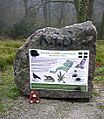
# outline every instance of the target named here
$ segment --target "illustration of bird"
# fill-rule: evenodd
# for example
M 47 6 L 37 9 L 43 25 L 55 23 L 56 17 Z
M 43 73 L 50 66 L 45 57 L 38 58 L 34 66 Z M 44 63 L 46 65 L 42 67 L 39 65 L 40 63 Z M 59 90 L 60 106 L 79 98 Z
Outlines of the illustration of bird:
M 38 79 L 42 79 L 40 77 L 33 73 L 33 78 L 36 79 L 37 78 Z

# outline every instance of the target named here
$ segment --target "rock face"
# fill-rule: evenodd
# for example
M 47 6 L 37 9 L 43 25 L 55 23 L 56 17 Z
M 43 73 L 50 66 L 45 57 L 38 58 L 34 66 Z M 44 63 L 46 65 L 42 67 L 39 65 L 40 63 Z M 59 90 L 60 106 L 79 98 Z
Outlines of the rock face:
M 67 51 L 74 50 L 88 50 L 90 51 L 89 62 L 89 69 L 88 88 L 88 92 L 84 92 L 76 91 L 78 92 L 73 91 L 69 91 L 47 90 L 39 89 L 40 97 L 57 98 L 90 98 L 91 96 L 92 91 L 93 87 L 92 82 L 94 73 L 94 69 L 96 52 L 96 44 L 95 46 L 96 38 L 96 29 L 92 22 L 88 21 L 80 24 L 76 24 L 59 29 L 48 27 L 38 30 L 34 33 L 28 38 L 26 43 L 21 47 L 19 49 L 16 55 L 16 57 L 14 63 L 14 76 L 15 82 L 18 87 L 24 95 L 28 95 L 30 91 L 30 85 L 29 66 L 29 49 L 33 49 L 52 50 L 69 50 Z

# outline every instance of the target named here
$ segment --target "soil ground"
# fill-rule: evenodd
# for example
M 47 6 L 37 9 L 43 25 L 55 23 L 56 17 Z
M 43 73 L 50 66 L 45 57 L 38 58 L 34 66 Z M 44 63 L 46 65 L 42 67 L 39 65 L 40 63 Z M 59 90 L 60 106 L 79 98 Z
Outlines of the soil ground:
M 5 112 L 0 115 L 0 119 L 104 119 L 104 85 L 102 84 L 96 84 L 94 85 L 94 89 L 93 98 L 89 101 L 91 102 L 77 102 L 65 100 L 59 100 L 45 99 L 41 99 L 39 104 L 29 104 L 29 102 L 27 98 L 23 97 L 19 97 L 17 100 L 13 101 L 13 105 L 12 109 L 9 110 Z M 3 101 L 8 101 L 8 104 L 10 100 L 6 100 L 6 99 Z

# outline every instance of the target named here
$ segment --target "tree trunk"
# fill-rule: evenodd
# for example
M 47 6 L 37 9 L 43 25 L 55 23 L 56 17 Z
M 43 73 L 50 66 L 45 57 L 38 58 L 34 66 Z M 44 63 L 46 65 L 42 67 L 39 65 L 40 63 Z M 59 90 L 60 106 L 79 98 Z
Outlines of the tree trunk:
M 61 25 L 63 19 L 63 24 L 62 24 L 63 26 L 65 24 L 64 13 L 65 15 L 64 10 L 64 2 L 62 2 L 61 5 L 60 17 L 58 23 L 58 27 L 61 26 Z
M 77 17 L 78 19 L 78 12 L 79 0 L 74 0 L 74 4 L 76 9 Z
M 23 0 L 24 4 L 25 12 L 25 18 L 28 14 L 28 0 Z
M 89 0 L 88 7 L 88 20 L 92 20 L 93 8 L 94 0 Z
M 47 26 L 48 20 L 47 16 L 48 18 L 47 13 L 47 2 L 43 2 L 43 14 L 44 20 L 45 24 L 44 22 L 45 26 Z
M 51 10 L 50 5 L 51 3 L 49 1 L 48 6 L 48 19 L 49 17 L 48 22 L 49 27 L 51 24 Z

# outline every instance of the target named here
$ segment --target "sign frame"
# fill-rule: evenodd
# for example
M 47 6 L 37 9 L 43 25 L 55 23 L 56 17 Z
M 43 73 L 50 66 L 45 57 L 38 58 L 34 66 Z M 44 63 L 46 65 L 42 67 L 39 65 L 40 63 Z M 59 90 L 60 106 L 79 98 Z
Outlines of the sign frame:
M 87 92 L 88 90 L 88 80 L 89 64 L 89 50 L 85 50 L 69 51 L 53 51 L 36 49 L 29 49 L 29 56 L 30 72 L 30 89 L 41 89 L 52 90 L 56 90 L 73 91 L 78 91 Z M 58 66 L 59 63 L 58 62 L 60 62 L 59 60 L 62 60 L 62 62 L 69 57 L 72 56 L 74 61 L 75 62 L 79 62 L 79 64 L 74 63 L 73 65 L 76 65 L 76 67 L 71 69 L 70 70 L 76 71 L 74 70 L 78 69 L 79 74 L 76 74 L 78 73 L 74 72 L 73 76 L 71 76 L 72 80 L 75 80 L 76 76 L 75 78 L 75 75 L 80 75 L 79 76 L 79 78 L 77 77 L 77 81 L 73 83 L 71 81 L 71 85 L 70 83 L 66 81 L 66 83 L 60 82 L 62 81 L 58 82 L 57 81 L 53 82 L 47 81 L 49 82 L 44 82 L 43 80 L 39 82 L 40 81 L 37 81 L 33 82 L 32 78 L 36 77 L 40 78 L 39 80 L 44 78 L 41 78 L 41 77 L 43 74 L 38 72 L 41 72 L 41 68 L 42 66 L 43 70 L 47 70 L 45 75 L 44 73 L 44 76 L 47 74 L 48 69 L 43 66 L 45 64 L 41 62 L 43 61 L 40 61 L 41 58 L 44 57 L 46 58 L 46 62 L 49 62 L 49 65 L 54 65 L 54 68 L 57 63 Z M 62 70 L 64 69 L 59 69 L 59 72 L 58 70 L 55 72 L 58 72 L 57 75 L 58 76 L 62 77 L 63 76 L 65 72 L 65 71 Z M 35 54 L 38 58 L 36 61 L 36 56 L 32 56 L 31 55 L 31 51 L 35 51 L 39 52 L 40 56 L 38 56 L 38 54 Z M 86 84 L 85 82 L 83 83 L 78 83 L 79 80 L 80 82 L 80 78 L 81 76 L 84 80 L 84 76 L 86 80 Z M 52 61 L 48 61 L 53 57 L 58 57 L 56 59 L 52 58 L 54 59 Z M 85 67 L 80 64 L 82 63 L 83 65 L 86 64 L 86 69 L 82 69 Z M 58 68 L 55 69 L 61 68 L 62 64 L 61 62 L 60 64 L 61 64 Z M 78 55 L 78 60 L 76 57 L 76 52 Z M 69 64 L 70 66 L 72 62 L 70 60 Z M 53 62 L 57 60 L 56 64 Z M 68 68 L 68 73 L 73 74 L 69 72 L 69 69 Z M 55 77 L 54 79 L 55 79 L 59 80 Z M 74 52 L 75 54 L 75 59 L 74 56 Z M 49 68 L 47 64 L 45 66 L 47 66 Z M 66 62 L 63 63 L 64 65 Z M 35 66 L 38 65 L 39 67 Z M 66 73 L 65 76 L 66 74 L 65 78 L 67 75 Z M 80 73 L 81 71 L 82 73 L 82 74 Z M 33 55 L 34 55 L 34 53 L 32 54 Z M 48 78 L 50 77 L 49 75 Z M 71 59 L 70 57 L 69 59 Z M 63 74 L 61 74 L 62 72 Z M 36 75 L 38 74 L 38 76 Z M 44 54 L 41 54 L 42 53 Z M 49 56 L 50 55 L 52 56 Z M 66 58 L 63 58 L 64 57 Z M 37 62 L 39 63 L 36 63 Z M 51 67 L 52 69 L 52 66 Z M 36 73 L 37 71 L 37 74 Z M 85 73 L 86 72 L 88 73 Z

